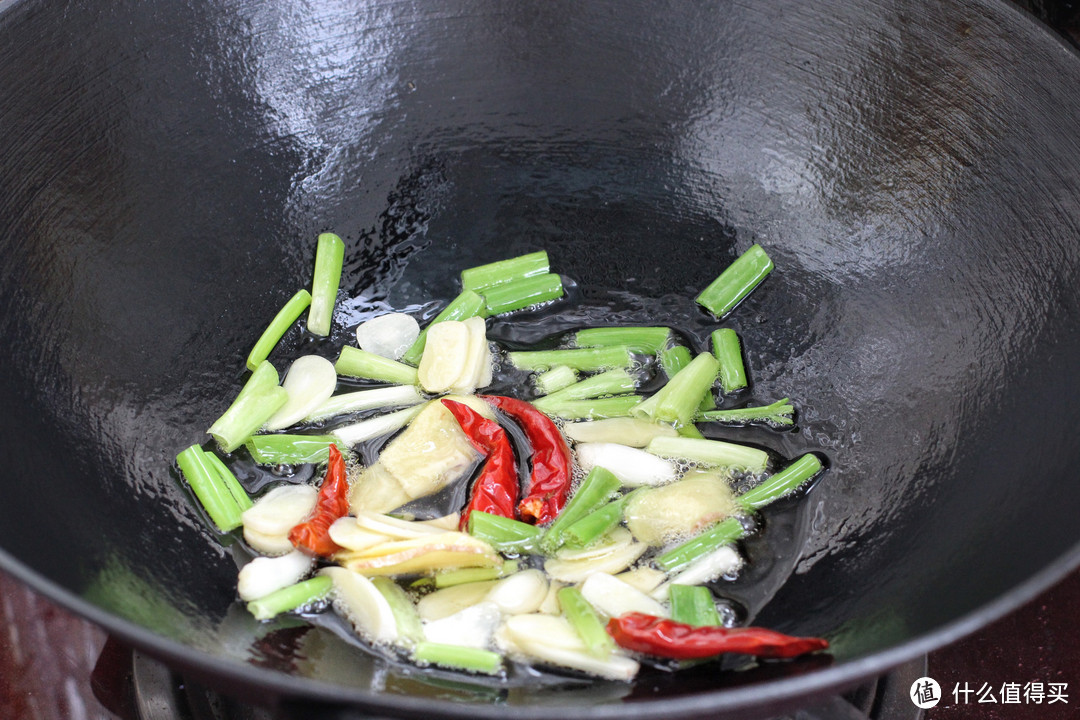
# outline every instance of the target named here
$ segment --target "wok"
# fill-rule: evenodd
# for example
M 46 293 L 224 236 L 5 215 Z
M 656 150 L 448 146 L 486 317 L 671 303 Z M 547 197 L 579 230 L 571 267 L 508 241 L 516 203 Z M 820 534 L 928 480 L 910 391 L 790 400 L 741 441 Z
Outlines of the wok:
M 516 717 L 680 717 L 723 711 L 762 711 L 849 684 L 958 637 L 1030 599 L 1080 560 L 1078 461 L 1080 314 L 1080 63 L 1075 53 L 1011 6 L 989 0 L 729 3 L 78 2 L 5 4 L 0 20 L 0 298 L 2 309 L 0 566 L 141 649 L 249 696 L 316 699 L 394 715 L 497 717 L 514 705 Z M 788 454 L 818 450 L 831 468 L 809 497 L 766 512 L 766 531 L 745 544 L 754 569 L 729 591 L 756 623 L 831 639 L 832 656 L 737 673 L 658 674 L 634 685 L 531 686 L 502 690 L 389 669 L 328 630 L 258 625 L 233 605 L 236 562 L 208 528 L 170 467 L 175 452 L 197 441 L 239 388 L 249 345 L 288 296 L 309 282 L 314 236 L 331 228 L 348 242 L 342 299 L 329 345 L 289 335 L 284 352 L 328 352 L 362 316 L 389 307 L 428 311 L 454 295 L 459 268 L 543 247 L 589 303 L 624 323 L 666 319 L 701 340 L 709 322 L 689 299 L 752 241 L 765 246 L 778 270 L 727 322 L 742 333 L 757 399 L 792 396 L 802 409 L 798 433 L 732 433 Z

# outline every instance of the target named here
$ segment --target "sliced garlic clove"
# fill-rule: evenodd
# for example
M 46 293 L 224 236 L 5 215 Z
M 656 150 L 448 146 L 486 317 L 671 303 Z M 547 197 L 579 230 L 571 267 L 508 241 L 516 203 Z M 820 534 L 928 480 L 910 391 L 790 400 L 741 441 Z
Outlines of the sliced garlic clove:
M 396 621 L 390 604 L 368 578 L 342 567 L 326 567 L 319 571 L 320 575 L 330 577 L 333 583 L 332 601 L 335 609 L 344 617 L 349 620 L 360 635 L 376 643 L 382 642 L 393 643 L 398 637 Z
M 439 619 L 424 624 L 424 633 L 427 641 L 478 648 L 486 648 L 491 644 L 492 638 L 502 619 L 502 614 L 495 603 L 485 601 L 465 608 Z
M 597 572 L 588 576 L 581 586 L 582 596 L 599 611 L 610 617 L 616 617 L 633 612 L 637 612 L 665 618 L 668 614 L 663 605 L 639 590 L 607 573 Z
M 296 525 L 304 521 L 311 513 L 315 506 L 317 498 L 317 491 L 313 486 L 284 484 L 271 490 L 254 502 L 253 506 L 241 513 L 241 521 L 245 529 L 264 536 L 285 535 Z
M 333 364 L 325 358 L 313 355 L 307 355 L 299 358 L 292 363 L 282 384 L 288 395 L 287 401 L 267 422 L 265 427 L 269 430 L 280 430 L 300 422 L 331 397 L 337 385 L 337 375 Z
M 390 313 L 373 318 L 362 323 L 356 329 L 357 343 L 362 350 L 398 361 L 418 337 L 420 330 L 416 319 L 404 313 Z
M 498 581 L 485 600 L 495 604 L 501 612 L 511 615 L 533 613 L 537 611 L 543 603 L 547 595 L 549 583 L 543 572 L 536 569 L 528 569 L 513 574 Z

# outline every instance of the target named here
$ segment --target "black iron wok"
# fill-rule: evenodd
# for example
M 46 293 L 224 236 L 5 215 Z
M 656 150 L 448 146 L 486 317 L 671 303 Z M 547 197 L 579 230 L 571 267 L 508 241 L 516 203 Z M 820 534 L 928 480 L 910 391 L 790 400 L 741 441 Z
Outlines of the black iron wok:
M 1080 562 L 1080 441 L 1080 92 L 1080 57 L 1012 7 L 991 1 L 756 3 L 54 2 L 28 1 L 0 4 L 0 329 L 1 567 L 141 648 L 249 696 L 323 700 L 396 715 L 497 717 L 513 704 L 515 717 L 674 717 L 771 708 L 851 683 L 957 637 L 1019 605 Z M 697 333 L 707 323 L 688 299 L 752 241 L 763 244 L 779 268 L 728 322 L 743 334 L 757 398 L 794 397 L 801 407 L 800 431 L 758 441 L 787 454 L 814 449 L 830 460 L 830 471 L 809 497 L 766 512 L 766 530 L 744 549 L 760 562 L 753 581 L 731 586 L 759 624 L 832 639 L 832 656 L 740 673 L 700 671 L 624 686 L 494 690 L 389 670 L 331 633 L 287 626 L 259 627 L 233 605 L 235 562 L 204 522 L 169 466 L 236 394 L 249 345 L 288 296 L 309 282 L 314 235 L 329 228 L 343 235 L 349 248 L 334 342 L 367 311 L 449 299 L 460 268 L 542 247 L 594 304 L 618 298 L 626 322 L 666 317 Z M 293 333 L 285 349 L 327 350 Z

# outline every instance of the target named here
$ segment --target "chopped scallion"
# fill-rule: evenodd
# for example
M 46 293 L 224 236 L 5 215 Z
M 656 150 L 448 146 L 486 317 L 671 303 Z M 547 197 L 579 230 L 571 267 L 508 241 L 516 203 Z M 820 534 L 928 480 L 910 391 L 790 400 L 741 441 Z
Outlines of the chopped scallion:
M 327 461 L 329 453 L 329 445 L 338 442 L 334 436 L 326 435 L 265 434 L 252 436 L 244 443 L 256 464 L 264 465 L 315 463 L 322 463 Z
M 563 534 L 568 527 L 608 502 L 622 485 L 616 476 L 602 467 L 594 467 L 583 480 L 563 509 L 549 527 L 542 541 L 542 546 L 549 552 L 555 550 L 563 544 Z
M 240 517 L 242 510 L 235 497 L 223 480 L 218 468 L 210 459 L 209 454 L 196 445 L 192 445 L 177 455 L 176 460 L 180 470 L 198 500 L 216 526 L 223 532 L 228 532 L 240 526 L 241 522 Z
M 757 406 L 723 410 L 712 410 L 699 413 L 697 419 L 701 421 L 707 421 L 739 425 L 760 422 L 775 427 L 788 427 L 794 424 L 794 408 L 786 397 L 766 406 Z
M 344 346 L 341 351 L 339 358 L 335 364 L 335 369 L 339 375 L 375 380 L 383 382 L 405 385 L 414 385 L 418 382 L 416 369 L 406 364 L 349 346 Z
M 655 558 L 654 563 L 659 567 L 669 573 L 674 572 L 688 565 L 698 558 L 722 546 L 733 542 L 741 538 L 745 531 L 741 522 L 736 516 L 721 521 L 705 532 Z
M 545 372 L 538 374 L 535 378 L 535 382 L 537 389 L 541 395 L 548 395 L 574 384 L 579 380 L 577 374 L 572 368 L 565 366 L 556 366 Z
M 711 336 L 713 351 L 719 363 L 719 375 L 722 389 L 724 393 L 730 393 L 748 386 L 747 375 L 742 355 L 741 342 L 736 332 L 729 328 L 722 328 L 713 332 Z
M 498 674 L 502 668 L 502 656 L 498 653 L 482 649 L 424 641 L 416 645 L 412 656 L 417 662 L 473 672 L 492 675 Z
M 278 373 L 270 362 L 264 360 L 256 368 L 232 404 L 218 420 L 206 431 L 213 436 L 225 452 L 232 452 L 267 422 L 288 400 L 288 392 L 278 385 Z
M 564 293 L 560 275 L 552 273 L 530 277 L 522 278 L 503 284 L 496 285 L 485 289 L 481 293 L 485 300 L 487 312 L 490 316 L 522 309 L 562 297 Z
M 707 466 L 718 466 L 731 467 L 757 473 L 765 470 L 768 459 L 767 453 L 762 450 L 724 441 L 683 437 L 657 437 L 652 440 L 646 448 L 648 452 L 664 457 L 680 458 Z
M 623 509 L 625 502 L 625 497 L 610 502 L 574 522 L 565 529 L 564 534 L 567 542 L 577 546 L 587 546 L 620 524 L 623 518 Z
M 330 334 L 331 323 L 342 271 L 344 252 L 344 244 L 340 237 L 332 233 L 322 233 L 318 237 L 307 329 L 315 335 L 326 336 Z
M 745 531 L 741 521 L 736 517 L 730 517 L 718 523 L 705 532 L 657 557 L 653 563 L 670 574 L 686 567 L 696 560 L 742 537 Z M 807 482 L 823 468 L 817 456 L 807 453 L 756 487 L 736 498 L 736 502 L 747 512 L 752 512 L 788 494 Z
M 205 456 L 209 461 L 212 467 L 217 471 L 219 479 L 232 496 L 241 512 L 245 511 L 253 506 L 253 502 L 234 474 L 216 454 L 212 453 L 205 453 Z
M 673 377 L 682 369 L 691 362 L 693 358 L 688 347 L 681 345 L 675 345 L 662 351 L 659 355 L 661 366 L 665 374 L 669 379 Z
M 655 394 L 655 404 L 651 409 L 651 417 L 656 420 L 675 423 L 682 425 L 691 422 L 700 405 L 703 395 L 709 392 L 715 381 L 719 368 L 716 358 L 709 353 L 701 353 L 688 365 L 678 371 L 674 377 Z
M 591 655 L 600 658 L 607 658 L 614 648 L 614 642 L 611 636 L 607 633 L 603 622 L 597 612 L 576 587 L 563 587 L 556 593 L 562 612 L 583 642 Z
M 499 552 L 523 553 L 535 551 L 539 546 L 539 542 L 543 533 L 542 529 L 526 523 L 477 510 L 473 510 L 469 515 L 468 524 L 469 534 L 488 543 Z
M 547 407 L 554 407 L 563 401 L 591 399 L 603 396 L 631 393 L 636 389 L 636 381 L 624 368 L 616 368 L 587 378 L 537 400 L 533 404 L 544 412 Z
M 473 582 L 477 582 L 498 579 L 517 571 L 519 564 L 516 560 L 507 560 L 501 565 L 494 567 L 463 568 L 438 573 L 433 577 L 435 588 L 443 588 Z
M 665 327 L 603 327 L 579 330 L 574 335 L 574 344 L 578 347 L 589 347 L 619 345 L 628 346 L 633 352 L 649 355 L 657 354 L 666 346 L 671 336 L 670 329 Z
M 604 347 L 538 351 L 519 351 L 507 353 L 510 363 L 519 369 L 533 371 L 542 371 L 560 365 L 564 365 L 581 372 L 597 371 L 615 368 L 629 368 L 633 359 L 629 346 L 605 346 Z
M 570 420 L 593 420 L 626 417 L 630 416 L 631 412 L 642 400 L 641 396 L 635 395 L 620 395 L 611 397 L 581 400 L 566 400 L 556 403 L 547 403 L 542 411 L 548 415 Z
M 678 622 L 694 626 L 718 626 L 722 624 L 711 592 L 708 587 L 674 584 L 669 587 L 669 595 L 671 614 L 671 619 Z
M 327 596 L 332 588 L 333 583 L 329 577 L 317 576 L 296 584 L 281 589 L 247 604 L 248 611 L 258 620 L 268 620 L 282 613 L 300 609 L 318 602 Z
M 822 463 L 813 453 L 806 453 L 780 471 L 772 475 L 759 485 L 736 498 L 737 502 L 746 510 L 755 510 L 776 500 L 786 495 L 805 483 L 822 469 Z
M 477 292 L 499 285 L 530 277 L 547 274 L 550 270 L 549 261 L 546 251 L 538 251 L 529 254 L 466 269 L 461 272 L 461 281 L 463 289 Z
M 291 326 L 311 303 L 312 299 L 311 294 L 303 288 L 295 294 L 279 311 L 264 331 L 252 349 L 247 359 L 246 364 L 249 370 L 254 371 L 262 361 L 266 360 L 273 349 Z
M 709 310 L 716 318 L 721 318 L 729 312 L 756 287 L 760 284 L 773 268 L 773 262 L 759 245 L 754 244 L 717 277 L 696 299 L 697 303 Z

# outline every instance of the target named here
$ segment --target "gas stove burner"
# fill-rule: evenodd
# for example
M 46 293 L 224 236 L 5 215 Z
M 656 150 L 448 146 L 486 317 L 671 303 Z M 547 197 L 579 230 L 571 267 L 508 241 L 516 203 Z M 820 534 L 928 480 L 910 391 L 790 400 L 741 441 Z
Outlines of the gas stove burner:
M 135 714 L 133 720 L 285 720 L 267 709 L 243 704 L 181 676 L 150 657 L 133 650 L 131 662 Z M 816 700 L 806 707 L 767 720 L 920 720 L 924 714 L 910 700 L 908 693 L 913 682 L 927 674 L 927 657 L 922 656 L 846 693 Z M 334 715 L 343 719 L 353 720 L 353 715 Z M 354 719 L 359 720 L 364 716 L 358 712 Z
M 238 702 L 179 675 L 161 663 L 137 651 L 133 651 L 131 661 L 134 720 L 274 720 L 274 715 L 266 709 Z

